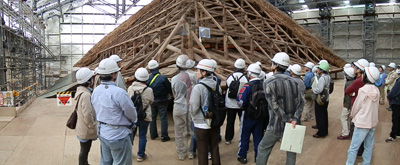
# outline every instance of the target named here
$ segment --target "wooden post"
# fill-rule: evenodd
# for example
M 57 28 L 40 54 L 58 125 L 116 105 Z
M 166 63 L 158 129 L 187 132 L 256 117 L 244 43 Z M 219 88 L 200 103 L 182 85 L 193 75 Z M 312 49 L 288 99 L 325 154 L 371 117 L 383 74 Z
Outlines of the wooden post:
M 228 53 L 228 46 L 227 39 L 228 41 L 227 35 L 228 37 L 227 32 L 227 26 L 226 22 L 227 20 L 226 16 L 227 12 L 226 14 L 225 0 L 223 2 L 223 20 L 224 36 L 223 46 L 224 52 L 224 58 L 227 59 L 229 58 Z

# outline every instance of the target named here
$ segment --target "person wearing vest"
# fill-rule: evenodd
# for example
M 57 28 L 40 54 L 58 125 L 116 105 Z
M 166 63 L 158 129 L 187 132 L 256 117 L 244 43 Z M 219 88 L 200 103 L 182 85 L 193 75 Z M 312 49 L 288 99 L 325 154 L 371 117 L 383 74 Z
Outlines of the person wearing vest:
M 254 63 L 249 65 L 247 69 L 247 75 L 250 79 L 249 83 L 244 84 L 242 88 L 241 88 L 237 97 L 238 106 L 245 109 L 242 113 L 240 129 L 239 136 L 239 150 L 237 155 L 237 159 L 240 163 L 245 164 L 247 163 L 247 152 L 249 149 L 249 144 L 250 136 L 253 135 L 254 150 L 255 154 L 254 156 L 255 160 L 258 152 L 258 146 L 263 136 L 264 123 L 266 119 L 265 118 L 253 119 L 249 114 L 250 108 L 256 108 L 249 105 L 253 95 L 252 91 L 252 87 L 258 84 L 262 85 L 259 76 L 261 72 L 260 64 Z
M 195 85 L 191 93 L 190 102 L 190 113 L 193 120 L 196 134 L 196 140 L 198 160 L 198 165 L 208 165 L 208 151 L 210 150 L 213 165 L 221 165 L 219 149 L 218 143 L 219 143 L 218 137 L 219 135 L 218 131 L 219 127 L 210 127 L 211 119 L 206 119 L 204 113 L 206 113 L 208 109 L 209 105 L 208 96 L 210 93 L 205 85 L 215 90 L 215 87 L 217 87 L 217 82 L 215 78 L 213 78 L 214 67 L 212 67 L 212 61 L 208 59 L 203 59 L 197 64 L 196 69 L 197 69 L 196 73 L 199 83 L 204 83 Z
M 91 84 L 92 76 L 95 73 L 88 68 L 84 67 L 79 69 L 76 73 L 76 78 L 79 85 L 76 92 L 75 96 L 77 117 L 77 121 L 75 130 L 77 138 L 80 142 L 79 165 L 89 165 L 88 160 L 88 155 L 91 149 L 92 141 L 97 139 L 97 125 L 96 114 L 94 109 L 91 103 L 91 90 L 89 87 Z
M 159 69 L 159 65 L 157 61 L 151 60 L 147 66 L 151 73 L 148 80 L 147 79 L 146 85 L 151 88 L 153 92 L 154 98 L 153 104 L 151 106 L 151 111 L 152 111 L 151 115 L 152 119 L 150 123 L 150 136 L 151 140 L 155 140 L 158 136 L 157 125 L 157 116 L 160 115 L 161 127 L 161 141 L 164 142 L 171 140 L 168 134 L 168 121 L 167 117 L 168 101 L 169 96 L 172 94 L 171 84 L 169 80 L 168 80 L 166 76 L 160 74 Z
M 301 121 L 306 122 L 311 119 L 312 120 L 314 120 L 315 115 L 314 104 L 314 100 L 312 100 L 312 94 L 311 90 L 312 86 L 312 79 L 314 78 L 314 74 L 312 71 L 312 69 L 315 65 L 311 62 L 307 62 L 304 66 L 304 70 L 306 73 L 304 78 L 304 82 L 305 88 L 306 88 L 305 93 L 309 93 L 307 95 L 305 94 L 304 108 Z
M 145 152 L 147 140 L 146 135 L 147 137 L 148 126 L 152 119 L 151 109 L 151 105 L 153 102 L 154 98 L 152 88 L 148 88 L 146 84 L 146 82 L 149 78 L 149 74 L 145 68 L 138 68 L 134 74 L 135 80 L 132 84 L 128 89 L 128 95 L 131 99 L 135 92 L 141 95 L 143 111 L 144 109 L 146 116 L 147 117 L 143 120 L 139 120 L 134 124 L 138 127 L 135 129 L 139 131 L 139 139 L 137 157 L 137 162 L 141 162 L 147 158 Z M 136 134 L 136 130 L 133 135 L 133 139 L 134 138 Z
M 231 142 L 234 136 L 234 129 L 236 117 L 237 114 L 240 120 L 240 117 L 241 119 L 243 109 L 239 107 L 236 100 L 237 94 L 236 92 L 234 99 L 233 97 L 229 97 L 229 87 L 234 80 L 240 82 L 240 85 L 238 85 L 237 93 L 241 89 L 244 84 L 248 82 L 248 80 L 247 76 L 243 73 L 246 66 L 245 61 L 242 59 L 237 59 L 234 64 L 234 66 L 236 70 L 233 74 L 229 75 L 226 81 L 226 86 L 228 89 L 225 96 L 225 105 L 227 108 L 227 117 L 226 122 L 227 120 L 225 135 L 225 144 L 229 145 Z
M 117 86 L 115 82 L 117 73 L 120 69 L 115 61 L 109 58 L 101 61 L 98 68 L 98 74 L 100 74 L 101 84 L 94 89 L 91 100 L 94 109 L 96 113 L 96 117 L 98 121 L 98 137 L 100 140 L 101 155 L 100 164 L 111 164 L 115 163 L 120 164 L 132 164 L 133 158 L 131 136 L 132 132 L 131 129 L 137 120 L 137 116 L 136 109 L 127 92 L 121 88 Z
M 258 147 L 258 153 L 256 159 L 256 165 L 265 165 L 269 158 L 271 152 L 275 144 L 281 139 L 283 135 L 284 129 L 286 123 L 291 123 L 295 129 L 296 124 L 300 122 L 300 118 L 303 110 L 304 102 L 302 95 L 295 81 L 284 73 L 288 67 L 290 62 L 289 56 L 285 52 L 280 52 L 275 55 L 272 60 L 272 65 L 270 69 L 274 71 L 274 75 L 263 83 L 264 89 L 266 95 L 266 99 L 268 103 L 269 119 L 269 123 L 266 130 L 264 135 Z M 288 165 L 294 165 L 296 162 L 296 153 L 292 152 L 287 152 L 286 163 Z M 279 104 L 276 98 L 282 98 Z
M 312 88 L 313 93 L 317 95 L 327 95 L 326 101 L 321 105 L 316 100 L 315 103 L 315 109 L 316 121 L 318 130 L 316 134 L 313 135 L 314 138 L 321 138 L 327 136 L 328 132 L 328 110 L 327 112 L 329 101 L 329 87 L 331 79 L 331 78 L 328 73 L 329 69 L 329 64 L 326 62 L 321 62 L 318 67 L 317 72 L 319 76 L 318 81 L 318 85 L 314 88 Z
M 178 155 L 178 159 L 182 161 L 185 160 L 186 156 L 188 153 L 187 140 L 188 142 L 188 133 L 190 129 L 189 125 L 190 127 L 188 115 L 189 109 L 189 101 L 192 87 L 191 82 L 190 76 L 186 71 L 186 61 L 189 59 L 188 56 L 183 54 L 179 56 L 176 60 L 176 65 L 179 71 L 180 72 L 171 79 L 172 92 L 174 97 L 174 107 L 173 111 L 174 127 L 176 147 L 176 151 Z

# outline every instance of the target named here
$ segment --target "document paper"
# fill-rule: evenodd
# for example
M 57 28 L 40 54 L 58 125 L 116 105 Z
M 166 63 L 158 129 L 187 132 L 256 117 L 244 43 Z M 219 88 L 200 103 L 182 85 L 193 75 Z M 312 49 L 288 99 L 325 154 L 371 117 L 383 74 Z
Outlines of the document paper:
M 293 152 L 297 153 L 301 153 L 303 145 L 306 127 L 307 126 L 297 125 L 296 125 L 295 129 L 291 123 L 286 123 L 286 124 L 282 140 L 281 145 L 281 150 Z

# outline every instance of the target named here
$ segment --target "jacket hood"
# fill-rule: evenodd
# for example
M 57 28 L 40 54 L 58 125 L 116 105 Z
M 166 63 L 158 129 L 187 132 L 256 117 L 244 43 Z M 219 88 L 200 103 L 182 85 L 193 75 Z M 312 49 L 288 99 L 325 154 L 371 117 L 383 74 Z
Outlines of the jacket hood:
M 133 90 L 135 91 L 139 91 L 141 93 L 146 86 L 147 85 L 136 81 L 131 84 L 133 85 L 131 85 Z
M 212 77 L 213 76 L 209 76 L 207 77 L 206 77 L 200 80 L 200 82 L 201 82 L 207 85 L 213 89 L 216 89 L 217 83 Z
M 360 92 L 363 92 L 367 98 L 371 99 L 374 102 L 379 101 L 379 93 L 380 93 L 378 88 L 373 84 L 368 84 L 364 85 L 361 89 L 360 87 Z
M 78 85 L 77 90 L 75 94 L 75 98 L 74 98 L 76 102 L 78 100 L 81 94 L 86 92 L 91 93 L 90 90 L 85 87 L 81 86 L 79 86 Z

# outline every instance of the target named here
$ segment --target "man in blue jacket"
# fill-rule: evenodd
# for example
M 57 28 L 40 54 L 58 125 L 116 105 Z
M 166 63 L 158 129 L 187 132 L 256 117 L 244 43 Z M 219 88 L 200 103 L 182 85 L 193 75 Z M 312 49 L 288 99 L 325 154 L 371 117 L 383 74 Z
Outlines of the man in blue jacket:
M 146 83 L 147 86 L 153 89 L 154 99 L 154 101 L 152 105 L 152 120 L 150 123 L 150 136 L 152 140 L 156 139 L 158 137 L 156 120 L 158 114 L 160 115 L 161 125 L 161 142 L 165 142 L 170 140 L 170 138 L 168 135 L 168 121 L 167 117 L 168 99 L 169 96 L 172 92 L 171 88 L 171 84 L 167 77 L 159 73 L 159 65 L 157 61 L 153 60 L 151 60 L 148 64 L 148 69 L 150 70 L 151 74 L 149 77 L 148 81 Z
M 260 111 L 265 109 L 265 113 L 258 113 L 254 104 L 257 97 L 257 92 L 262 91 L 258 94 L 265 96 L 265 94 L 263 91 L 263 85 L 259 77 L 261 71 L 260 64 L 254 63 L 250 64 L 247 70 L 247 76 L 250 77 L 250 81 L 244 85 L 238 94 L 237 99 L 239 107 L 244 108 L 241 118 L 241 126 L 239 135 L 240 139 L 239 146 L 238 156 L 237 160 L 243 164 L 247 164 L 247 152 L 249 149 L 249 142 L 251 134 L 253 135 L 253 139 L 255 155 L 253 156 L 256 158 L 258 151 L 258 146 L 263 136 L 263 131 L 266 119 L 266 115 L 262 115 L 267 113 L 267 106 L 266 102 L 265 97 L 261 98 L 265 104 L 260 105 L 266 107 L 258 109 Z
M 305 122 L 309 120 L 309 119 L 313 120 L 315 115 L 314 104 L 314 102 L 311 97 L 312 93 L 311 91 L 312 89 L 312 80 L 314 77 L 314 72 L 313 74 L 312 69 L 315 65 L 311 62 L 308 62 L 303 66 L 305 67 L 304 70 L 306 73 L 304 79 L 304 84 L 306 88 L 305 95 L 304 104 L 304 108 L 301 120 Z
M 386 142 L 394 142 L 396 138 L 396 136 L 400 136 L 400 83 L 399 79 L 397 79 L 395 84 L 390 91 L 387 96 L 388 100 L 389 100 L 389 104 L 392 111 L 392 127 L 391 132 L 389 138 L 386 139 Z M 397 69 L 397 74 L 399 74 L 398 70 Z

